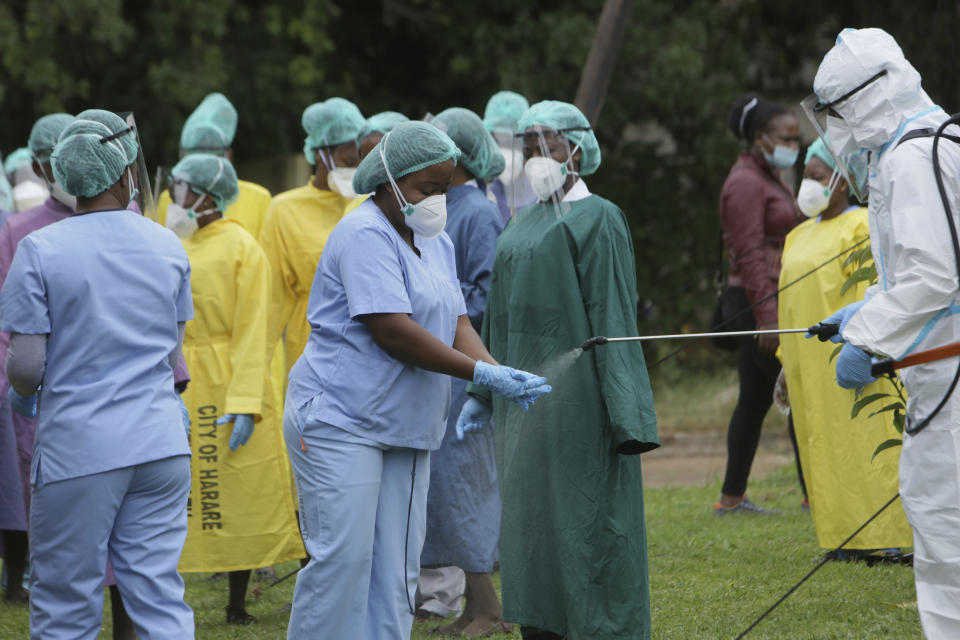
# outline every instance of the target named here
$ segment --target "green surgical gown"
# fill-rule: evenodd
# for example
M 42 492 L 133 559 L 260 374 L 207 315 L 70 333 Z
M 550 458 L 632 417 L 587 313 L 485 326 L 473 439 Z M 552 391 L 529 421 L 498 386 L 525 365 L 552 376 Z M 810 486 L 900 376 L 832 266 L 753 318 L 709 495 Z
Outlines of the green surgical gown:
M 650 638 L 650 603 L 640 455 L 659 445 L 651 390 L 640 343 L 609 344 L 577 356 L 575 348 L 590 336 L 635 336 L 637 291 L 633 247 L 624 213 L 611 202 L 593 195 L 567 204 L 571 209 L 559 218 L 552 204 L 537 204 L 520 212 L 499 238 L 482 335 L 492 355 L 501 363 L 547 376 L 554 389 L 527 412 L 498 396 L 492 398 L 498 471 L 502 496 L 501 568 L 505 620 L 556 632 L 570 639 Z M 491 398 L 483 388 L 470 388 L 474 395 Z

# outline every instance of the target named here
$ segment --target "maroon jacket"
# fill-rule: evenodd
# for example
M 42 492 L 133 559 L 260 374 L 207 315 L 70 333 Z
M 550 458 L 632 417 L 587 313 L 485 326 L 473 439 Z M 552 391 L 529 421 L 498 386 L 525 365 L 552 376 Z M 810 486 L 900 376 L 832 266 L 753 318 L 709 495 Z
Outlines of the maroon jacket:
M 724 245 L 727 250 L 730 265 L 727 285 L 735 287 L 744 287 L 750 305 L 768 298 L 752 309 L 758 326 L 777 323 L 777 300 L 774 294 L 777 290 L 781 264 L 781 256 L 786 234 L 800 221 L 793 194 L 780 180 L 779 172 L 772 168 L 763 160 L 748 152 L 743 152 L 725 180 L 720 196 L 719 213 Z

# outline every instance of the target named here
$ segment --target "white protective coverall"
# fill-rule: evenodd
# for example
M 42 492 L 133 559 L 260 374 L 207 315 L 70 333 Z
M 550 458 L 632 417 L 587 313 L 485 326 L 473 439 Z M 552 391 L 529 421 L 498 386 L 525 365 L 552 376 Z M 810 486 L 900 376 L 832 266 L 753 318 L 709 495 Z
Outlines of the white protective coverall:
M 842 332 L 844 340 L 869 352 L 895 358 L 960 341 L 960 300 L 958 269 L 944 208 L 936 185 L 932 162 L 932 137 L 920 137 L 897 144 L 907 132 L 940 126 L 949 116 L 924 93 L 919 76 L 893 38 L 879 28 L 841 31 L 834 46 L 825 56 L 814 79 L 814 90 L 821 103 L 833 102 L 884 69 L 888 72 L 832 108 L 841 118 L 827 118 L 827 129 L 836 151 L 862 147 L 872 152 L 869 179 L 869 222 L 873 254 L 878 271 L 878 284 L 866 293 L 868 300 L 851 318 Z M 900 494 L 915 539 L 914 572 L 921 623 L 927 639 L 960 638 L 960 393 L 958 389 L 925 429 L 913 436 L 905 433 L 900 463 Z M 959 364 L 954 358 L 900 370 L 908 394 L 908 428 L 930 415 L 947 392 Z M 941 137 L 939 152 L 943 180 L 956 225 L 960 211 L 960 145 Z M 951 126 L 944 133 L 958 135 L 958 128 Z

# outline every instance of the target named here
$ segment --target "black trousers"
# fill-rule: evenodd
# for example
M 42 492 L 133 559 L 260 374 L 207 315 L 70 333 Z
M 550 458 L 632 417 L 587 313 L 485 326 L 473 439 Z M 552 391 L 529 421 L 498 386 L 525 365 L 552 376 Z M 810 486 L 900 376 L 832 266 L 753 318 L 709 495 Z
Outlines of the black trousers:
M 722 488 L 723 495 L 742 496 L 746 491 L 748 479 L 759 441 L 763 420 L 772 404 L 772 396 L 778 374 L 781 368 L 779 361 L 772 355 L 763 354 L 759 350 L 757 340 L 752 336 L 738 338 L 739 354 L 738 364 L 739 394 L 737 404 L 730 421 L 727 434 L 727 445 L 728 453 L 725 477 Z

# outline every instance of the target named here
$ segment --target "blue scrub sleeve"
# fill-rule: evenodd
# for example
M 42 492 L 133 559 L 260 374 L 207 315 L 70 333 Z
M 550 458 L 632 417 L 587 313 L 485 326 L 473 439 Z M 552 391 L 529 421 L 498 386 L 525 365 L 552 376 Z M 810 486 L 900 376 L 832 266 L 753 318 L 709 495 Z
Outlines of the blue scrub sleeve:
M 496 245 L 500 230 L 498 222 L 494 217 L 496 212 L 492 212 L 488 215 L 480 216 L 470 233 L 470 243 L 465 252 L 464 277 L 459 283 L 465 302 L 465 309 L 472 323 L 479 331 L 485 310 L 496 249 Z
M 386 231 L 372 226 L 366 226 L 357 229 L 339 245 L 337 261 L 340 278 L 344 288 L 351 318 L 371 313 L 412 313 L 412 307 L 408 296 L 402 264 L 397 252 L 403 249 L 391 238 L 386 235 Z
M 184 275 L 176 300 L 177 322 L 182 323 L 186 322 L 194 317 L 193 303 L 191 287 L 191 268 L 188 260 L 184 253 L 184 260 L 186 264 Z
M 30 238 L 25 238 L 18 247 L 0 295 L 0 330 L 12 333 L 29 334 L 46 334 L 51 332 L 51 325 L 45 284 L 41 269 L 39 252 Z

